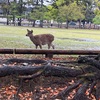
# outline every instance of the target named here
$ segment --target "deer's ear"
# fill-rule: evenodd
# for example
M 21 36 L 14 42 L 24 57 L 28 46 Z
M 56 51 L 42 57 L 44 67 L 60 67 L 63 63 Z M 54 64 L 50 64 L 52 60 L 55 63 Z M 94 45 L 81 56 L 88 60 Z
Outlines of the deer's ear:
M 30 31 L 33 33 L 33 30 Z
M 29 32 L 28 28 L 27 31 Z

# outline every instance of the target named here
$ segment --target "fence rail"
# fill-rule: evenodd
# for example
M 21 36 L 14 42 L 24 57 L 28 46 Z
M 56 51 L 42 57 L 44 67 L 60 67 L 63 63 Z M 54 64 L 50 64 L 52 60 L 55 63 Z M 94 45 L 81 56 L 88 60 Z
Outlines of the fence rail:
M 100 54 L 100 50 L 42 50 L 38 49 L 40 50 L 36 49 L 38 50 L 34 49 L 0 49 L 0 54 L 45 54 L 46 56 L 47 57 L 51 55 L 59 55 L 57 54 L 62 55 L 95 55 Z

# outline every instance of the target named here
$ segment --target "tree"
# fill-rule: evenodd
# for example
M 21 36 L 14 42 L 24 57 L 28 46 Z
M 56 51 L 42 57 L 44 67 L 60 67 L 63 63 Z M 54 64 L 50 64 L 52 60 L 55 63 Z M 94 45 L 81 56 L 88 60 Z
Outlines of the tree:
M 14 26 L 15 24 L 15 20 L 17 13 L 18 15 L 18 10 L 16 9 L 18 6 L 17 2 L 16 1 L 17 0 L 12 1 L 14 2 L 11 2 L 10 7 L 10 13 L 12 16 L 11 17 L 13 21 Z
M 47 10 L 45 6 L 44 5 L 41 9 L 41 7 L 37 7 L 33 8 L 33 10 L 28 14 L 27 18 L 32 21 L 33 21 L 33 28 L 35 25 L 35 21 L 38 20 L 42 21 L 44 18 L 45 14 Z M 43 24 L 42 26 L 40 22 L 40 27 L 43 27 Z
M 48 15 L 48 20 L 57 20 L 58 13 L 58 9 L 57 9 L 52 6 L 47 6 L 48 12 L 44 14 L 46 14 Z M 45 18 L 47 18 L 46 15 L 45 16 Z
M 9 12 L 10 4 L 10 0 L 5 0 L 7 1 L 4 1 L 1 5 L 2 8 L 1 8 L 3 11 L 4 16 L 7 17 L 7 25 L 9 25 Z
M 19 22 L 19 25 L 21 25 L 21 18 L 23 18 L 25 10 L 26 10 L 24 4 L 26 3 L 22 1 L 24 0 L 18 0 L 20 1 L 15 0 L 11 1 L 13 0 L 7 0 L 3 3 L 2 4 L 2 9 L 4 14 L 7 18 L 7 26 L 9 23 L 9 19 L 12 18 L 13 18 L 13 22 L 15 26 L 15 18 L 18 18 Z
M 94 11 L 95 16 L 92 21 L 93 21 L 94 24 L 99 25 L 100 23 L 100 1 L 99 0 L 95 0 L 95 5 L 96 9 Z
M 18 21 L 18 26 L 21 26 L 22 18 L 23 18 L 25 9 L 23 0 L 19 0 L 17 8 L 18 12 L 18 17 L 17 15 Z
M 82 13 L 82 8 L 80 6 L 76 6 L 78 5 L 74 2 L 75 3 L 72 3 L 67 6 L 66 5 L 62 7 L 59 8 L 59 12 L 58 16 L 63 20 L 61 21 L 65 21 L 65 19 L 67 23 L 66 26 L 68 29 L 68 22 L 72 20 L 84 19 L 84 15 Z
M 81 8 L 81 14 L 83 14 L 85 16 L 84 19 L 84 20 L 80 19 L 78 19 L 79 23 L 79 26 L 81 26 L 81 20 L 83 21 L 82 22 L 84 23 L 85 21 L 90 22 L 92 22 L 92 20 L 94 17 L 95 16 L 94 11 L 94 5 L 98 5 L 98 7 L 100 2 L 99 1 L 100 0 L 58 0 L 56 1 L 52 4 L 54 8 L 55 7 L 57 10 L 59 7 L 63 7 L 64 5 L 69 6 L 70 4 L 75 2 L 77 5 L 78 6 L 82 7 Z M 99 2 L 98 4 L 97 4 L 94 2 Z M 62 19 L 60 18 L 58 17 L 58 19 Z M 82 25 L 84 26 L 84 24 Z
M 31 12 L 29 12 L 29 15 L 28 13 L 27 18 L 32 21 L 33 21 L 33 28 L 35 26 L 35 22 L 36 20 L 40 20 L 40 25 L 38 26 L 43 27 L 43 20 L 46 20 L 44 19 L 48 20 L 49 19 L 51 15 L 50 14 L 50 9 L 47 8 L 47 6 L 45 6 L 44 1 L 46 2 L 46 0 L 35 0 L 31 3 L 33 6 Z M 49 0 L 49 2 L 50 2 L 50 1 Z
M 93 23 L 99 25 L 100 23 L 100 15 L 96 15 L 94 19 L 93 18 Z

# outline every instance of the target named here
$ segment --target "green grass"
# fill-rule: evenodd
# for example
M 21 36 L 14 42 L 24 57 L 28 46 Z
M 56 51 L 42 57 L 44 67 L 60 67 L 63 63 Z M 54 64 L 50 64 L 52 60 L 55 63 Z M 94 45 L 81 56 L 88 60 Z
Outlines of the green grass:
M 54 35 L 55 37 L 55 39 L 53 43 L 55 44 L 55 48 L 57 49 L 76 50 L 74 49 L 78 50 L 82 50 L 80 49 L 87 50 L 92 50 L 97 49 L 95 50 L 100 50 L 100 31 L 98 30 L 93 30 L 77 29 L 59 29 L 43 28 L 38 28 L 26 27 L 22 27 L 6 26 L 0 26 L 0 48 L 32 48 L 34 49 L 35 47 L 33 43 L 29 40 L 29 38 L 25 36 L 27 32 L 27 29 L 33 30 L 34 31 L 34 35 L 35 34 L 50 33 Z M 43 46 L 43 49 L 47 49 L 47 46 Z

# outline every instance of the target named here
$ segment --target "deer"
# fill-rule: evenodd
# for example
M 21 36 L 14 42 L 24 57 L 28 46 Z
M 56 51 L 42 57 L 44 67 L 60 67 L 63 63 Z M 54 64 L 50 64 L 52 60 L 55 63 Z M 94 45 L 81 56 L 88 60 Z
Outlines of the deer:
M 51 34 L 43 34 L 35 35 L 33 34 L 33 30 L 28 30 L 27 28 L 27 32 L 26 36 L 28 36 L 33 43 L 34 44 L 35 44 L 36 49 L 37 49 L 39 45 L 40 49 L 42 49 L 42 45 L 46 45 L 47 44 L 48 45 L 48 49 L 50 49 L 51 46 L 54 50 L 54 45 L 52 43 L 54 40 L 54 36 Z

